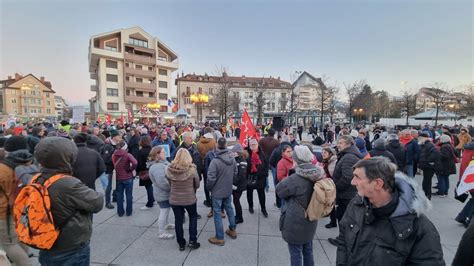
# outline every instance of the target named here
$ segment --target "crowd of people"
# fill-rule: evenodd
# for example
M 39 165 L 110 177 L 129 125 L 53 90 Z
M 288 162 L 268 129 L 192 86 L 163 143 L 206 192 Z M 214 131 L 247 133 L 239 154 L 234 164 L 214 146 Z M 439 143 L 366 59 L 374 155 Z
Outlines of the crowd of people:
M 17 265 L 31 265 L 29 249 L 20 240 L 15 230 L 18 223 L 13 214 L 15 198 L 26 185 L 33 183 L 44 184 L 52 177 L 59 179 L 47 187 L 51 203 L 51 216 L 61 233 L 51 248 L 41 250 L 39 260 L 42 265 L 89 265 L 93 215 L 103 208 L 116 209 L 118 217 L 133 215 L 133 184 L 137 181 L 146 190 L 147 202 L 139 211 L 146 211 L 159 206 L 158 238 L 167 240 L 176 239 L 180 250 L 200 248 L 197 231 L 197 221 L 202 215 L 198 213 L 196 192 L 202 183 L 205 199 L 203 204 L 209 208 L 208 217 L 214 220 L 215 236 L 208 238 L 209 243 L 221 246 L 225 245 L 225 235 L 236 240 L 238 224 L 244 223 L 241 196 L 245 191 L 250 215 L 256 212 L 253 197 L 256 189 L 262 217 L 268 217 L 266 195 L 271 181 L 275 187 L 275 206 L 281 210 L 279 229 L 288 245 L 292 265 L 314 265 L 312 243 L 318 222 L 308 220 L 305 213 L 312 196 L 314 183 L 323 178 L 332 178 L 336 188 L 335 205 L 326 228 L 339 228 L 339 237 L 328 239 L 337 249 L 337 265 L 372 265 L 384 263 L 391 265 L 417 264 L 444 265 L 439 233 L 429 219 L 423 214 L 430 206 L 431 196 L 445 198 L 450 192 L 449 177 L 457 173 L 459 178 L 474 157 L 474 143 L 472 139 L 472 128 L 442 126 L 438 128 L 426 126 L 420 129 L 388 129 L 380 125 L 370 129 L 359 125 L 326 125 L 321 132 L 313 125 L 308 129 L 313 141 L 302 142 L 303 124 L 294 129 L 287 127 L 277 131 L 270 125 L 257 125 L 256 129 L 262 137 L 249 139 L 247 148 L 238 143 L 229 146 L 228 137 L 241 135 L 240 128 L 211 123 L 181 124 L 73 124 L 63 121 L 56 125 L 48 123 L 13 126 L 0 132 L 0 242 L 9 259 Z M 455 220 L 468 228 L 466 234 L 473 231 L 474 191 Z M 461 243 L 454 264 L 459 265 L 473 257 L 468 250 L 473 241 L 467 237 Z M 189 218 L 189 240 L 184 239 L 183 228 L 186 212 Z M 421 189 L 414 178 L 417 173 L 423 176 Z M 437 178 L 436 192 L 432 193 L 432 180 L 435 174 Z M 104 195 L 97 192 L 96 180 L 100 181 Z M 230 226 L 224 230 L 222 221 L 227 217 Z M 174 214 L 174 223 L 169 221 L 170 209 Z M 459 173 L 456 167 L 457 163 L 461 164 Z

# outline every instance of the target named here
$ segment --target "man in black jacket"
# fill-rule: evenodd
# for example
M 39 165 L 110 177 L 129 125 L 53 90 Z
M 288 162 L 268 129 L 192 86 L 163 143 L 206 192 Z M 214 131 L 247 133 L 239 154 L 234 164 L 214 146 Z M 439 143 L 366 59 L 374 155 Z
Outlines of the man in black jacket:
M 333 175 L 333 180 L 336 186 L 336 214 L 338 222 L 340 222 L 350 201 L 356 195 L 356 188 L 351 183 L 353 167 L 362 157 L 358 149 L 354 146 L 352 137 L 348 135 L 339 136 L 337 147 L 339 151 L 338 158 Z M 331 244 L 335 245 L 335 239 L 332 238 L 328 239 Z
M 117 130 L 110 130 L 110 137 L 107 142 L 102 148 L 101 155 L 103 159 L 106 166 L 106 173 L 108 176 L 108 182 L 107 187 L 105 193 L 105 199 L 106 203 L 105 207 L 109 209 L 113 209 L 115 207 L 111 203 L 112 181 L 114 166 L 112 160 L 112 156 L 115 150 L 116 145 L 122 140 L 122 136 L 120 134 Z M 115 190 L 113 194 L 115 195 Z
M 418 166 L 423 172 L 423 177 L 422 186 L 426 196 L 429 199 L 431 199 L 432 178 L 435 173 L 435 166 L 439 163 L 440 157 L 440 153 L 431 140 L 427 132 L 422 132 L 419 136 L 418 140 L 420 148 L 420 156 Z
M 350 203 L 340 224 L 340 234 L 337 238 L 337 265 L 445 265 L 438 231 L 432 223 L 423 213 L 430 206 L 429 202 L 414 179 L 402 175 L 395 174 L 396 166 L 383 156 L 359 161 L 354 167 L 353 178 L 351 182 L 357 189 L 357 195 Z
M 86 143 L 88 136 L 84 133 L 78 133 L 73 139 L 78 149 L 78 154 L 76 162 L 74 163 L 73 170 L 74 176 L 80 180 L 86 185 L 90 188 L 95 190 L 95 181 L 101 174 L 105 172 L 105 164 L 102 158 L 99 153 L 94 150 L 87 147 Z

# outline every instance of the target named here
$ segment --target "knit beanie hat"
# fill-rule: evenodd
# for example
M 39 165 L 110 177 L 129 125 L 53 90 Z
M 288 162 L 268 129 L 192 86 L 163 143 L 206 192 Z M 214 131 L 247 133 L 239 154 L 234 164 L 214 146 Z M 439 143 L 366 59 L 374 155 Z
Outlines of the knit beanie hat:
M 5 151 L 10 152 L 17 151 L 15 150 L 27 149 L 27 146 L 26 139 L 24 136 L 20 135 L 16 136 L 12 136 L 7 139 L 4 145 L 4 147 Z
M 440 142 L 443 143 L 450 143 L 451 141 L 451 140 L 450 136 L 446 135 L 447 134 L 442 134 L 440 137 Z
M 366 145 L 365 140 L 362 138 L 358 137 L 355 139 L 355 143 L 358 149 L 361 149 L 365 147 Z
M 313 158 L 313 154 L 308 147 L 300 145 L 294 147 L 293 155 L 292 155 L 294 160 L 297 164 L 310 163 L 312 163 L 311 162 Z
M 243 152 L 243 148 L 241 144 L 237 143 L 232 147 L 231 151 L 237 153 L 241 153 Z
M 119 135 L 119 132 L 116 130 L 111 130 L 110 133 L 110 137 L 112 138 Z

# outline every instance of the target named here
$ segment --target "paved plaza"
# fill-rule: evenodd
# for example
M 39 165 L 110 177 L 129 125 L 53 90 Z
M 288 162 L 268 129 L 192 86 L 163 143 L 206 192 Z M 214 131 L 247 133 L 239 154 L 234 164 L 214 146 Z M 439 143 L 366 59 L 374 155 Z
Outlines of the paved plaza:
M 202 187 L 197 191 L 198 203 L 198 211 L 202 217 L 198 222 L 198 240 L 201 244 L 200 249 L 180 252 L 175 239 L 171 240 L 161 240 L 157 238 L 158 233 L 157 222 L 159 210 L 157 204 L 152 210 L 144 211 L 139 210 L 146 202 L 146 193 L 144 187 L 139 187 L 135 181 L 134 196 L 134 211 L 131 217 L 118 217 L 115 210 L 103 209 L 100 213 L 94 216 L 94 228 L 91 243 L 91 259 L 92 265 L 247 265 L 289 265 L 289 256 L 286 243 L 282 239 L 278 227 L 279 211 L 274 205 L 275 199 L 273 187 L 266 195 L 269 218 L 264 218 L 259 211 L 258 196 L 254 195 L 255 214 L 249 214 L 245 192 L 240 200 L 243 207 L 244 223 L 237 226 L 238 237 L 235 241 L 225 236 L 225 246 L 214 246 L 207 241 L 209 237 L 214 235 L 214 221 L 206 216 L 210 209 L 203 205 L 204 195 Z M 463 205 L 450 196 L 446 198 L 432 197 L 433 209 L 427 214 L 440 233 L 446 263 L 450 265 L 452 261 L 461 237 L 465 229 L 453 219 Z M 336 248 L 326 240 L 330 237 L 336 237 L 338 229 L 327 229 L 323 226 L 328 222 L 328 218 L 320 219 L 314 241 L 314 254 L 316 265 L 335 265 L 336 253 Z M 188 217 L 184 226 L 186 239 L 187 239 Z M 451 188 L 455 183 L 455 177 L 451 176 Z M 171 210 L 170 215 L 170 222 L 175 221 Z M 227 227 L 228 222 L 225 218 L 223 226 Z M 417 176 L 419 182 L 422 176 Z M 97 183 L 98 188 L 102 187 Z

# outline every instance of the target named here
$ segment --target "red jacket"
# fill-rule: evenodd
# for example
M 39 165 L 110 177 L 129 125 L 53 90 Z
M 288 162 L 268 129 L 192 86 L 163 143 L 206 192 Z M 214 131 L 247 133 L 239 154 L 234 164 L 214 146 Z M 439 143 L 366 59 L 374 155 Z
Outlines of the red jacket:
M 474 160 L 474 142 L 470 142 L 464 146 L 464 150 L 461 162 L 459 174 L 459 178 L 461 178 L 463 175 L 465 170 L 469 164 L 471 160 Z
M 286 178 L 287 177 L 290 169 L 294 168 L 293 164 L 293 160 L 290 158 L 283 156 L 280 160 L 277 165 L 277 178 L 280 183 L 284 178 Z
M 125 150 L 119 149 L 117 149 L 112 156 L 112 162 L 113 162 L 116 173 L 116 179 L 119 180 L 126 180 L 131 179 L 134 177 L 133 172 L 136 168 L 137 166 L 137 160 L 129 153 Z

